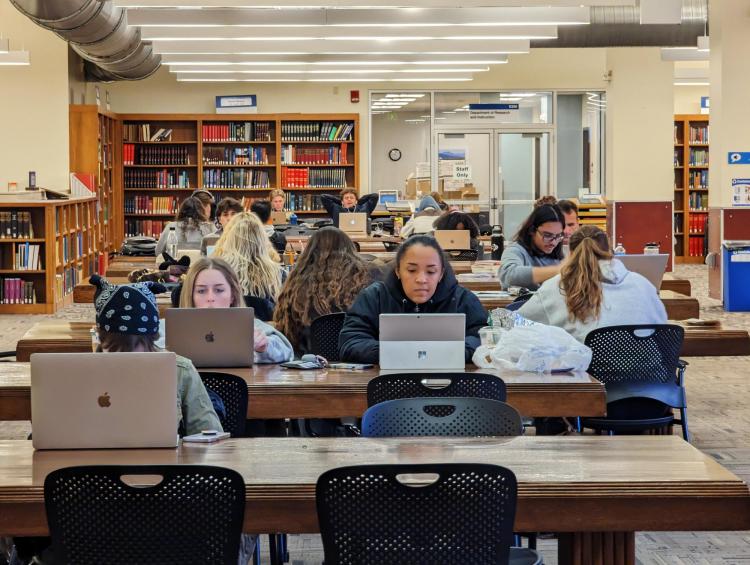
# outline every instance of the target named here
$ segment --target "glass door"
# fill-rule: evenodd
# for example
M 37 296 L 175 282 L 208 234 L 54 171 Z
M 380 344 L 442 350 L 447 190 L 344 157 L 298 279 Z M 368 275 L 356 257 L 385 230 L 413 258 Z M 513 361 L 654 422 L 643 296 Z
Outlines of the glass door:
M 490 201 L 491 208 L 497 207 L 497 212 L 493 221 L 501 224 L 506 238 L 512 238 L 521 224 L 531 211 L 535 200 L 541 196 L 549 194 L 550 180 L 549 132 L 499 132 L 496 139 L 497 173 L 497 201 Z

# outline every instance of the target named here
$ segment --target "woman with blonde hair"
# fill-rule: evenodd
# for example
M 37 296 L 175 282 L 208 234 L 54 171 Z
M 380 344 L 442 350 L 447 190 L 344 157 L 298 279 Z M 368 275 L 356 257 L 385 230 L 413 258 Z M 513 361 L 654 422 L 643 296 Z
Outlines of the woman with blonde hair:
M 312 353 L 310 325 L 314 319 L 327 314 L 346 311 L 354 301 L 359 291 L 371 284 L 377 276 L 377 270 L 360 258 L 352 241 L 343 231 L 334 227 L 324 227 L 314 234 L 292 270 L 279 297 L 274 313 L 275 327 L 288 337 L 298 354 Z
M 265 321 L 270 320 L 276 300 L 281 289 L 283 272 L 278 255 L 273 248 L 258 217 L 253 213 L 243 212 L 234 216 L 225 229 L 214 250 L 213 257 L 223 259 L 237 275 L 241 290 L 248 303 L 256 309 L 256 316 Z
M 628 271 L 624 264 L 613 256 L 607 234 L 595 226 L 583 226 L 570 237 L 570 255 L 562 267 L 560 273 L 544 282 L 534 296 L 517 311 L 521 316 L 534 321 L 563 328 L 582 343 L 589 332 L 600 327 L 619 325 L 648 324 L 662 324 L 667 322 L 666 310 L 658 295 L 657 289 L 642 275 Z

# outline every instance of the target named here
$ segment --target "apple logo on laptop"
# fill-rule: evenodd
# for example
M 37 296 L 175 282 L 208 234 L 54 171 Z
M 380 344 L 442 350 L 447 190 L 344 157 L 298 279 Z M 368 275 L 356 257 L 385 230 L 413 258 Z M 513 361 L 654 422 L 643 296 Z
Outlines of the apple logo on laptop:
M 215 337 L 213 332 L 211 331 L 209 331 L 209 333 L 205 335 L 205 341 L 209 343 L 213 343 L 215 341 Z
M 427 358 L 427 352 L 423 350 L 422 351 L 418 351 L 418 359 L 422 360 Z
M 98 397 L 97 401 L 99 406 L 102 407 L 110 407 L 111 403 L 110 401 L 110 397 L 106 391 L 104 394 Z

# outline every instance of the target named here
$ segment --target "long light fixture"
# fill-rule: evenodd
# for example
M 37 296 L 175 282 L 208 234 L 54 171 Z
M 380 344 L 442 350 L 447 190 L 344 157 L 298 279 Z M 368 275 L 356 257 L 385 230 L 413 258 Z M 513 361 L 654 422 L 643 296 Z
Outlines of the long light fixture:
M 258 1 L 240 0 L 221 0 L 220 7 L 231 8 L 323 8 L 329 7 L 346 8 L 393 8 L 397 7 L 413 9 L 419 9 L 424 8 L 424 0 L 327 0 L 323 2 L 296 0 L 278 0 L 263 6 Z M 218 3 L 207 0 L 114 0 L 113 4 L 119 7 L 144 9 L 179 8 L 188 8 L 199 9 L 216 7 Z M 524 7 L 557 7 L 619 6 L 627 7 L 636 6 L 636 0 L 524 0 Z M 517 7 L 520 0 L 462 0 L 461 5 L 467 7 Z M 436 8 L 452 8 L 456 6 L 456 0 L 430 0 L 430 6 Z
M 397 81 L 411 81 L 426 76 L 435 81 L 454 79 L 464 79 L 471 80 L 472 74 L 464 72 L 455 72 L 433 75 L 425 74 L 416 76 L 412 74 L 403 75 L 386 71 L 381 71 L 377 73 L 359 74 L 350 73 L 333 75 L 290 71 L 282 73 L 254 73 L 250 74 L 242 73 L 209 74 L 203 73 L 176 73 L 177 80 L 194 79 L 214 80 L 219 81 L 227 79 L 244 80 L 248 81 L 279 78 L 280 79 L 305 79 L 336 80 L 345 79 L 353 81 L 362 80 L 376 80 L 391 79 Z
M 701 51 L 696 47 L 676 47 L 672 48 L 661 48 L 661 59 L 664 61 L 708 61 L 710 58 L 710 53 L 707 51 Z
M 254 83 L 259 82 L 303 82 L 326 83 L 345 83 L 352 82 L 357 83 L 370 82 L 374 83 L 387 82 L 405 83 L 430 82 L 465 82 L 473 80 L 469 77 L 458 78 L 450 77 L 399 78 L 369 78 L 353 77 L 349 76 L 343 77 L 320 79 L 277 78 L 261 77 L 257 77 L 244 79 L 228 78 L 182 78 L 178 76 L 177 82 L 250 82 Z
M 30 57 L 28 51 L 9 51 L 5 53 L 0 53 L 0 66 L 26 66 L 30 65 Z
M 508 60 L 507 56 L 491 54 L 472 55 L 454 54 L 441 55 L 429 54 L 389 55 L 376 55 L 367 52 L 355 54 L 333 54 L 274 55 L 258 59 L 249 55 L 231 54 L 178 55 L 170 54 L 162 54 L 162 63 L 172 67 L 209 66 L 274 66 L 293 65 L 298 66 L 309 65 L 313 66 L 368 65 L 408 66 L 417 65 L 435 65 L 439 66 L 455 64 L 462 65 L 489 65 L 506 64 Z
M 231 75 L 276 74 L 308 74 L 313 75 L 338 74 L 364 75 L 373 74 L 427 74 L 432 73 L 439 74 L 472 73 L 485 72 L 489 70 L 489 67 L 466 68 L 464 67 L 442 67 L 444 68 L 428 69 L 419 68 L 411 69 L 392 69 L 388 68 L 374 69 L 369 68 L 365 69 L 302 69 L 296 68 L 274 69 L 253 69 L 231 70 L 212 69 L 208 70 L 202 69 L 194 70 L 180 69 L 171 71 L 176 74 Z

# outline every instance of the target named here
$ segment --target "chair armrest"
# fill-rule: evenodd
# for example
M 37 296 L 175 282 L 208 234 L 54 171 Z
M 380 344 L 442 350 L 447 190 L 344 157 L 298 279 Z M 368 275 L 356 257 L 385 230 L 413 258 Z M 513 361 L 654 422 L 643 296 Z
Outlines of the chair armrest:
M 684 387 L 684 376 L 685 370 L 689 363 L 681 359 L 679 359 L 677 363 L 677 384 L 682 387 Z

